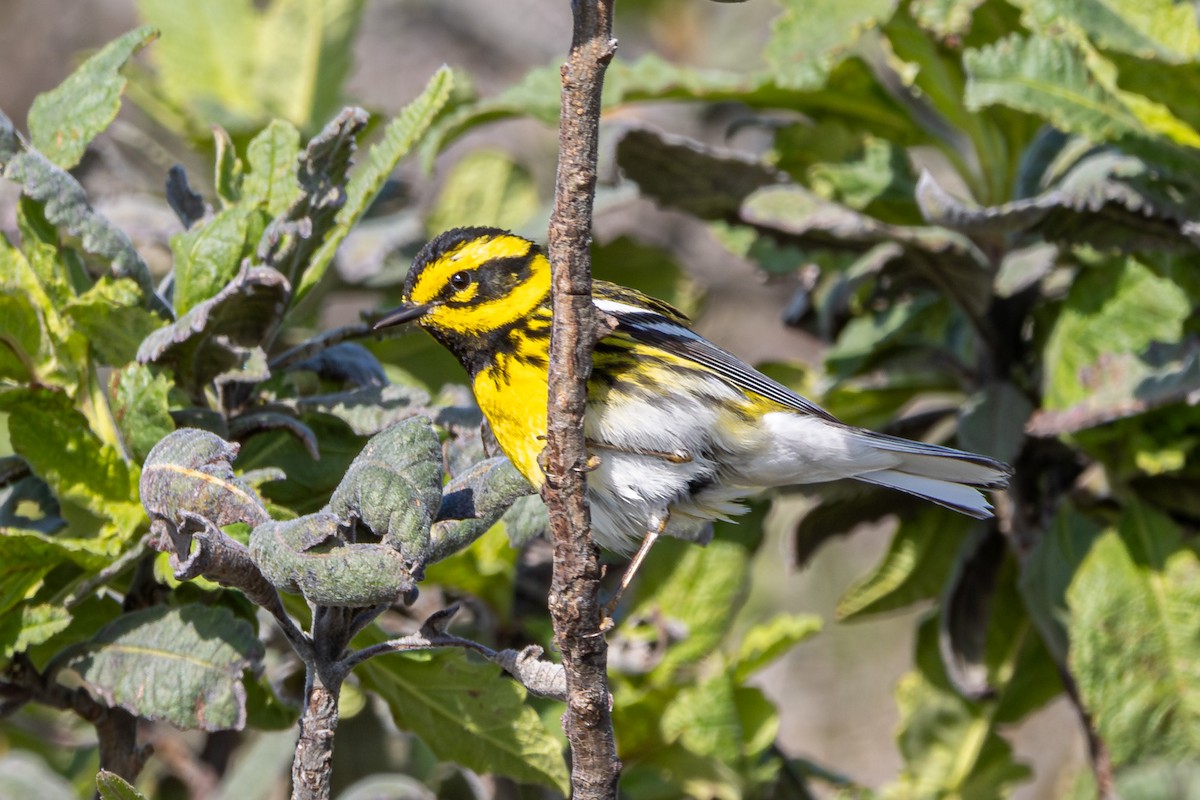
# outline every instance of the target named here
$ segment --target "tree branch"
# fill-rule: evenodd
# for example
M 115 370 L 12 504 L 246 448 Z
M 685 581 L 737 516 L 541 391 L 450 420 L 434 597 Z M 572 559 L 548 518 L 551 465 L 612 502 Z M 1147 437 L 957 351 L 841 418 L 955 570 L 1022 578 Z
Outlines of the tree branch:
M 556 644 L 562 655 L 568 696 L 564 726 L 571 748 L 573 798 L 577 800 L 615 797 L 621 765 L 617 757 L 609 707 L 606 670 L 607 646 L 600 628 L 602 619 L 598 596 L 601 574 L 597 548 L 591 536 L 585 473 L 587 454 L 584 441 L 583 421 L 592 349 L 605 330 L 599 313 L 591 301 L 590 246 L 603 75 L 617 47 L 611 35 L 614 0 L 573 0 L 574 29 L 571 50 L 562 70 L 562 102 L 559 137 L 560 148 L 554 209 L 550 220 L 548 250 L 552 265 L 553 325 L 551 334 L 547 442 L 542 461 L 546 476 L 544 496 L 549 512 L 555 564 L 549 606 L 553 619 Z

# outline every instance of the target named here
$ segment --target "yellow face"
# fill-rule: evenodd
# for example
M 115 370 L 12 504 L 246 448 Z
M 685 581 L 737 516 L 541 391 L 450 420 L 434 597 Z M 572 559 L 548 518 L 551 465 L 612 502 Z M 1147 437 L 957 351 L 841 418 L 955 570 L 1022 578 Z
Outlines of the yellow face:
M 548 260 L 532 242 L 509 233 L 492 229 L 454 229 L 436 238 L 418 255 L 406 284 L 405 298 L 407 307 L 423 310 L 412 317 L 425 328 L 458 336 L 476 336 L 490 333 L 527 316 L 545 300 L 550 288 L 550 269 Z

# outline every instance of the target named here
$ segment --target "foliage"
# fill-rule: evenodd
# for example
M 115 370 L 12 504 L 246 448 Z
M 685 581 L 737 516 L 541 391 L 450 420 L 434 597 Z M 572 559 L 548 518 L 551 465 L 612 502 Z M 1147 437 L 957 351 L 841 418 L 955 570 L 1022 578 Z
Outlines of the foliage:
M 917 634 L 912 670 L 895 689 L 903 769 L 883 797 L 1006 797 L 1030 775 L 1003 736 L 1063 691 L 1063 677 L 1114 769 L 1094 779 L 1130 798 L 1196 778 L 1198 476 L 1196 262 L 1200 119 L 1191 103 L 1200 48 L 1194 7 L 1163 0 L 1102 5 L 1027 0 L 786 0 L 757 68 L 738 73 L 686 68 L 653 56 L 616 60 L 605 88 L 612 111 L 651 101 L 738 108 L 737 128 L 767 131 L 765 156 L 741 153 L 613 117 L 606 130 L 617 166 L 644 196 L 703 221 L 711 237 L 767 274 L 816 278 L 803 283 L 789 321 L 826 342 L 821 382 L 801 373 L 802 388 L 846 422 L 954 441 L 1017 467 L 1012 489 L 998 502 L 999 522 L 977 523 L 880 492 L 820 493 L 790 539 L 797 562 L 861 523 L 899 517 L 895 536 L 881 563 L 847 590 L 837 612 L 847 621 L 938 600 Z M 536 500 L 520 502 L 485 534 L 519 490 L 501 464 L 487 460 L 477 412 L 459 391 L 436 392 L 455 374 L 424 343 L 403 339 L 364 346 L 366 323 L 313 335 L 307 306 L 328 281 L 335 253 L 361 225 L 399 159 L 415 150 L 429 163 L 460 136 L 499 120 L 524 116 L 553 124 L 558 118 L 556 64 L 536 70 L 495 97 L 475 98 L 447 69 L 390 122 L 351 172 L 370 117 L 358 108 L 339 112 L 361 1 L 138 3 L 144 18 L 162 32 L 147 51 L 153 70 L 132 66 L 131 96 L 166 128 L 214 153 L 213 195 L 198 194 L 180 171 L 167 188 L 183 228 L 171 241 L 171 279 L 158 285 L 128 237 L 90 206 L 70 169 L 113 119 L 124 87 L 122 64 L 155 38 L 151 28 L 133 30 L 87 60 L 29 114 L 30 142 L 0 116 L 0 169 L 21 190 L 18 242 L 0 238 L 0 413 L 7 417 L 11 454 L 0 460 L 0 715 L 42 704 L 84 712 L 46 688 L 68 674 L 89 691 L 91 713 L 120 708 L 185 727 L 268 731 L 295 723 L 297 654 L 254 612 L 260 597 L 198 578 L 180 582 L 195 538 L 252 555 L 271 595 L 277 588 L 294 595 L 270 612 L 314 636 L 333 609 L 390 608 L 348 641 L 340 659 L 421 624 L 401 602 L 421 577 L 422 600 L 467 599 L 466 634 L 495 646 L 549 642 L 541 596 L 527 603 L 530 563 L 508 542 L 527 543 L 544 524 Z M 707 549 L 663 541 L 652 554 L 610 636 L 616 729 L 629 797 L 799 797 L 825 781 L 850 797 L 862 787 L 775 747 L 779 713 L 751 678 L 818 628 L 813 618 L 781 615 L 747 626 L 739 621 L 767 503 L 719 526 Z M 415 793 L 468 785 L 463 768 L 561 790 L 566 776 L 555 701 L 530 695 L 492 664 L 452 652 L 404 654 L 366 660 L 343 687 L 343 729 L 361 728 L 380 738 L 376 714 L 415 736 L 407 758 L 378 754 L 378 762 L 357 774 L 405 772 Z M 425 221 L 427 231 L 465 221 L 536 231 L 541 209 L 530 171 L 496 150 L 474 150 L 459 161 Z M 694 291 L 667 254 L 626 238 L 595 247 L 597 273 L 694 307 Z M 46 765 L 103 797 L 137 797 L 129 783 L 111 772 L 96 777 L 96 751 L 69 762 L 43 749 L 45 763 L 8 751 L 0 787 L 70 796 Z M 144 510 L 190 534 L 171 561 L 146 545 L 170 550 Z M 472 510 L 449 513 L 471 491 Z M 153 773 L 138 786 L 156 797 Z

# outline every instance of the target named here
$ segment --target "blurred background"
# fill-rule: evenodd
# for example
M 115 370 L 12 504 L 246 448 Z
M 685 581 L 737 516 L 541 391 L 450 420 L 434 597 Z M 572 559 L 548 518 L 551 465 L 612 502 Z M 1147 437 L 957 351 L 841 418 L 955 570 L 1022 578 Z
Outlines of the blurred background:
M 820 614 L 827 627 L 759 677 L 758 682 L 778 703 L 782 716 L 781 745 L 786 753 L 833 765 L 854 780 L 876 787 L 893 779 L 901 765 L 894 736 L 898 715 L 893 695 L 897 680 L 911 666 L 915 625 L 924 609 L 844 625 L 833 620 L 837 598 L 881 557 L 891 535 L 887 529 L 866 529 L 827 544 L 801 572 L 789 570 L 784 540 L 806 505 L 801 497 L 775 504 L 768 521 L 768 543 L 760 550 L 747 617 L 787 609 Z M 345 96 L 371 110 L 392 115 L 417 94 L 443 62 L 469 74 L 479 95 L 494 96 L 535 68 L 562 59 L 571 35 L 569 4 L 557 0 L 369 0 L 354 43 Z M 608 245 L 624 237 L 670 256 L 646 282 L 657 286 L 666 275 L 695 313 L 699 331 L 750 362 L 819 363 L 822 342 L 781 320 L 800 278 L 795 273 L 769 278 L 716 241 L 706 225 L 685 214 L 659 208 L 623 185 L 606 150 L 596 218 L 596 242 Z M 343 247 L 335 278 L 314 307 L 314 328 L 324 329 L 356 320 L 360 310 L 383 306 L 412 253 L 441 224 L 440 199 L 458 164 L 487 153 L 503 153 L 505 168 L 522 172 L 512 226 L 543 240 L 555 167 L 556 131 L 536 121 L 516 120 L 476 128 L 439 155 L 429 171 L 409 158 L 390 189 L 401 212 L 366 226 Z M 162 268 L 179 224 L 162 199 L 167 167 L 183 162 L 200 193 L 211 196 L 209 157 L 190 148 L 153 118 L 127 102 L 118 123 L 100 138 L 80 172 L 96 206 L 136 238 L 139 250 Z M 34 96 L 58 84 L 86 53 L 141 23 L 133 0 L 0 0 L 0 108 L 21 128 Z M 653 53 L 675 64 L 736 70 L 757 68 L 778 6 L 769 0 L 730 4 L 681 0 L 619 1 L 616 20 L 620 60 Z M 1061 699 L 1006 734 L 1036 777 L 1016 794 L 1023 800 L 1058 797 L 1085 763 L 1084 743 L 1073 713 Z M 755 155 L 770 143 L 760 129 L 735 126 L 733 111 L 720 105 L 658 103 L 623 109 L 605 127 L 637 121 Z M 0 183 L 0 230 L 13 231 L 15 186 Z M 461 378 L 444 362 L 430 369 L 452 382 Z M 152 58 L 153 44 L 138 59 Z

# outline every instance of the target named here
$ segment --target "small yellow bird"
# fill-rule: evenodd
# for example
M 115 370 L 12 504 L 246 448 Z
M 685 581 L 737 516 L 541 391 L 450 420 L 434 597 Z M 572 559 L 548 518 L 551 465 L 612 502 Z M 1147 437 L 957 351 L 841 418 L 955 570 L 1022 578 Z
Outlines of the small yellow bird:
M 765 488 L 851 478 L 913 494 L 976 518 L 991 517 L 991 506 L 979 489 L 1004 489 L 1011 471 L 1007 465 L 977 454 L 885 435 L 850 426 L 690 330 L 688 318 L 670 306 L 629 288 L 597 280 L 592 287 L 594 304 L 618 323 L 595 347 L 584 427 L 589 448 L 599 461 L 587 480 L 595 537 L 604 548 L 627 553 L 642 543 L 641 556 L 659 534 L 705 543 L 711 534 L 710 521 L 745 511 L 739 501 Z M 537 244 L 502 229 L 476 227 L 451 229 L 429 242 L 418 254 L 405 282 L 403 304 L 382 317 L 376 330 L 414 320 L 458 358 L 470 376 L 474 395 L 501 449 L 536 489 L 545 481 L 537 460 L 545 445 L 548 387 L 548 354 L 551 323 L 550 264 Z

